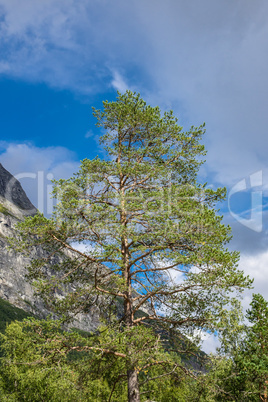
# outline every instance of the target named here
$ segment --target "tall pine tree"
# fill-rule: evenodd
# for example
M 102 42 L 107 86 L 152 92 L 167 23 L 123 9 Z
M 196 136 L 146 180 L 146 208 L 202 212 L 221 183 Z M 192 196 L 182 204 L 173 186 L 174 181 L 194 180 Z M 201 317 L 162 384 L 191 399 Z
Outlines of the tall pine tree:
M 70 314 L 87 311 L 94 304 L 101 306 L 101 310 L 111 326 L 118 324 L 125 335 L 125 375 L 127 379 L 129 401 L 140 401 L 139 376 L 142 370 L 138 363 L 139 357 L 150 343 L 145 326 L 162 325 L 169 331 L 184 330 L 192 335 L 196 329 L 215 330 L 223 307 L 230 302 L 230 291 L 241 290 L 251 283 L 237 267 L 238 253 L 228 251 L 226 245 L 230 238 L 230 228 L 222 224 L 222 217 L 217 215 L 216 203 L 224 199 L 226 191 L 221 188 L 214 190 L 198 183 L 197 175 L 205 150 L 200 141 L 204 131 L 204 126 L 184 132 L 171 111 L 161 115 L 159 108 L 148 106 L 140 95 L 128 91 L 124 94 L 119 94 L 115 102 L 103 101 L 103 110 L 93 110 L 98 126 L 106 131 L 100 141 L 107 155 L 106 159 L 99 158 L 82 160 L 80 171 L 69 179 L 55 182 L 54 194 L 58 201 L 53 218 L 49 219 L 39 214 L 20 224 L 21 240 L 20 249 L 30 251 L 40 244 L 46 251 L 44 257 L 33 261 L 30 268 L 30 276 L 37 279 L 37 288 L 47 302 L 61 313 Z M 106 311 L 114 299 L 116 305 L 123 303 L 122 312 L 112 319 Z M 54 275 L 47 276 L 45 268 L 49 262 L 53 264 Z M 60 289 L 64 290 L 64 297 L 53 297 Z M 156 360 L 145 364 L 157 364 Z M 112 352 L 116 352 L 116 343 Z

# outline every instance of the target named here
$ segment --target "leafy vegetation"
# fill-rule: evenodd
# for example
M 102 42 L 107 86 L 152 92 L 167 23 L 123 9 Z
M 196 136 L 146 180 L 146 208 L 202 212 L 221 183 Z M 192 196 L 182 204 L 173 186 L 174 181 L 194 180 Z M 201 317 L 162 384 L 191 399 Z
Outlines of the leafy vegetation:
M 254 294 L 251 304 L 251 308 L 247 312 L 246 317 L 249 321 L 249 325 L 241 325 L 232 321 L 233 326 L 228 328 L 228 332 L 226 332 L 221 355 L 215 356 L 210 360 L 208 373 L 203 376 L 203 381 L 195 383 L 193 389 L 193 401 L 197 400 L 204 401 L 243 401 L 247 402 L 262 401 L 267 402 L 268 398 L 267 385 L 268 387 L 268 302 L 259 294 Z M 199 395 L 199 399 L 194 399 L 194 394 Z
M 35 319 L 27 319 L 22 322 L 15 322 L 9 325 L 1 340 L 4 353 L 1 368 L 1 400 L 54 401 L 123 401 L 127 400 L 127 388 L 124 380 L 125 358 L 125 347 L 122 341 L 123 334 L 115 334 L 106 328 L 101 328 L 99 334 L 85 337 L 75 332 L 67 332 L 61 331 L 59 323 L 52 321 L 39 321 Z M 174 364 L 181 364 L 175 356 L 171 365 L 170 357 L 160 348 L 155 349 L 153 344 L 150 352 L 156 363 L 150 362 L 145 369 L 144 363 L 148 360 L 148 350 L 145 355 L 141 352 L 137 360 L 137 370 L 141 370 L 142 366 L 140 390 L 144 400 L 157 397 L 159 401 L 183 400 L 187 387 L 184 370 L 179 374 L 174 371 Z M 101 347 L 102 343 L 114 345 L 114 336 L 118 343 L 117 353 L 105 353 Z M 156 378 L 146 386 L 150 377 Z M 170 375 L 166 376 L 166 370 L 171 370 Z M 156 381 L 161 377 L 161 382 Z
M 91 402 L 112 401 L 125 402 L 128 397 L 127 387 L 124 379 L 126 362 L 124 356 L 126 352 L 125 344 L 122 340 L 124 333 L 116 333 L 106 326 L 102 326 L 96 334 L 62 331 L 60 322 L 28 318 L 20 322 L 12 322 L 1 337 L 3 355 L 0 368 L 0 395 L 2 401 L 87 401 Z M 139 372 L 141 401 L 155 400 L 161 402 L 174 401 L 187 402 L 246 401 L 267 401 L 267 345 L 268 323 L 267 310 L 268 304 L 261 295 L 253 295 L 253 301 L 247 315 L 251 325 L 244 327 L 235 349 L 229 343 L 229 350 L 233 350 L 232 355 L 211 356 L 208 362 L 207 371 L 195 375 L 182 366 L 178 355 L 170 351 L 167 354 L 161 346 L 157 348 L 152 342 L 151 349 L 137 356 L 137 368 Z M 102 345 L 115 347 L 115 339 L 117 344 L 116 353 L 112 348 L 106 354 Z M 230 340 L 234 337 L 230 331 Z

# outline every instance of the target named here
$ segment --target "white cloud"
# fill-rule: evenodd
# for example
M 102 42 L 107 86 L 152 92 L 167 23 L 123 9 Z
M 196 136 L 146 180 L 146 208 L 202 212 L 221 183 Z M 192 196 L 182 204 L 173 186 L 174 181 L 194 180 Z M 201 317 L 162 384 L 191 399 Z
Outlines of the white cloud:
M 258 293 L 262 294 L 265 299 L 268 300 L 268 250 L 258 253 L 260 254 L 252 255 L 242 254 L 240 259 L 239 268 L 243 270 L 245 274 L 251 276 L 249 277 L 254 278 L 254 284 L 253 282 L 254 289 L 249 291 L 244 292 L 243 303 L 244 308 L 248 308 L 252 297 L 252 293 Z
M 84 8 L 87 2 L 82 2 L 79 7 L 73 0 L 61 1 L 63 0 L 41 0 L 37 1 L 27 0 L 23 2 L 15 0 L 0 0 L 0 5 L 3 11 L 4 21 L 2 22 L 0 31 L 2 39 L 3 54 L 4 54 L 9 67 L 9 75 L 33 81 L 44 81 L 50 85 L 63 88 L 70 87 L 74 89 L 85 84 L 80 81 L 81 75 L 77 73 L 83 68 L 83 50 L 79 44 L 78 38 L 79 22 L 80 17 L 85 15 Z M 84 85 L 84 91 L 87 92 L 89 87 Z M 90 53 L 88 48 L 88 57 L 90 57 Z M 85 70 L 82 75 L 87 73 Z
M 112 86 L 115 90 L 120 92 L 123 93 L 128 89 L 130 89 L 129 87 L 122 76 L 116 71 L 114 71 L 113 74 L 113 78 L 111 84 Z
M 74 249 L 85 254 L 89 255 L 94 254 L 95 256 L 103 251 L 101 247 L 97 246 L 94 247 L 88 242 L 85 241 L 80 243 L 78 242 L 74 242 L 71 244 Z
M 168 259 L 163 259 L 155 258 L 153 264 L 154 264 L 154 268 L 159 269 L 167 268 L 163 272 L 162 270 L 163 274 L 167 276 L 169 281 L 171 281 L 171 284 L 176 285 L 183 283 L 185 279 L 185 273 L 180 270 L 180 268 L 168 268 L 168 267 L 173 265 L 173 261 Z
M 90 138 L 95 136 L 92 130 L 88 130 L 85 135 L 85 138 Z
M 173 268 L 167 270 L 169 271 L 167 272 L 170 277 L 171 281 L 174 285 L 179 285 L 177 284 L 183 283 L 183 282 L 185 278 L 185 274 L 182 272 Z
M 163 99 L 169 99 L 174 105 L 178 101 L 178 111 L 184 114 L 184 120 L 197 124 L 207 121 L 209 155 L 207 157 L 207 168 L 215 172 L 217 180 L 226 184 L 232 183 L 244 175 L 263 167 L 267 150 L 266 129 L 268 121 L 266 110 L 268 105 L 266 95 L 268 87 L 267 75 L 263 67 L 267 64 L 267 34 L 268 26 L 261 14 L 267 12 L 267 4 L 261 1 L 251 6 L 248 1 L 235 3 L 226 2 L 222 5 L 206 1 L 201 3 L 194 2 L 196 7 L 182 7 L 179 1 L 177 7 L 163 7 L 157 2 L 154 12 L 155 20 L 149 19 L 147 28 L 154 44 L 153 51 L 154 62 L 152 72 Z M 160 23 L 166 30 L 157 30 Z
M 213 353 L 215 354 L 216 352 L 216 347 L 217 349 L 220 345 L 220 343 L 218 337 L 213 334 L 202 331 L 202 332 L 198 334 L 201 336 L 202 344 L 201 348 L 204 352 L 208 354 Z
M 121 61 L 131 53 L 128 41 L 132 42 L 135 25 L 135 6 L 127 5 L 121 0 L 117 0 L 116 4 L 109 4 L 104 0 L 95 2 L 68 0 L 27 0 L 23 2 L 15 0 L 0 0 L 0 15 L 3 21 L 0 25 L 2 56 L 9 67 L 9 75 L 33 81 L 42 81 L 55 87 L 68 88 L 84 93 L 92 92 L 109 85 L 112 81 L 122 89 L 123 82 L 112 76 L 111 71 L 116 70 L 118 65 L 118 52 L 123 54 Z M 133 21 L 126 20 L 125 16 L 132 14 Z M 133 53 L 132 60 L 136 59 Z

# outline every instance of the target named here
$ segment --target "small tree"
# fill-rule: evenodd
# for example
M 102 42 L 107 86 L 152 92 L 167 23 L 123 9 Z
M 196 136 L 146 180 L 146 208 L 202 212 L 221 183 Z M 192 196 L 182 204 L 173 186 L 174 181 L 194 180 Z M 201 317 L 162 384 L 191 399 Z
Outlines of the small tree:
M 249 384 L 251 398 L 255 400 L 259 400 L 264 402 L 268 402 L 268 394 L 267 390 L 268 382 L 268 303 L 261 294 L 253 294 L 252 302 L 250 304 L 251 308 L 247 310 L 246 318 L 249 320 L 250 325 L 246 327 L 245 338 L 241 345 L 241 351 L 237 355 L 235 359 L 235 367 L 241 382 L 245 384 Z
M 57 366 L 55 362 L 55 351 L 59 345 L 59 339 L 55 333 L 58 325 L 54 323 L 45 323 L 43 328 L 39 324 L 36 331 L 29 331 L 30 326 L 37 326 L 34 320 L 26 320 L 23 323 L 19 322 L 12 322 L 7 328 L 4 335 L 0 334 L 2 352 L 0 370 L 0 395 L 2 401 L 16 401 L 20 400 L 37 401 L 49 401 L 47 400 L 59 401 L 63 399 L 61 397 L 64 393 L 66 401 L 81 400 L 79 397 L 79 392 L 74 385 L 76 381 L 77 376 L 68 365 L 66 361 L 66 353 L 63 347 L 58 354 Z M 51 333 L 53 333 L 53 341 L 48 342 L 46 338 L 51 338 Z M 50 351 L 50 343 L 53 344 Z
M 267 402 L 268 368 L 268 304 L 261 294 L 253 294 L 252 302 L 250 304 L 251 308 L 247 312 L 246 317 L 250 324 L 246 326 L 239 311 L 237 315 L 233 315 L 227 319 L 221 351 L 226 352 L 221 356 L 216 356 L 210 360 L 211 366 L 207 374 L 203 376 L 203 381 L 196 382 L 196 388 L 193 387 L 194 392 L 200 396 L 198 400 L 210 400 L 209 396 L 216 401 L 226 400 L 235 401 L 260 401 Z
M 122 313 L 112 318 L 104 313 L 109 325 L 121 324 L 121 331 L 125 332 L 126 372 L 129 401 L 140 401 L 138 376 L 143 367 L 138 368 L 137 358 L 150 342 L 143 334 L 143 325 L 165 325 L 168 330 L 178 330 L 193 334 L 195 329 L 215 330 L 222 309 L 230 300 L 229 292 L 249 286 L 250 282 L 237 267 L 238 253 L 227 251 L 226 246 L 230 238 L 230 228 L 223 225 L 214 205 L 225 198 L 225 189 L 213 190 L 197 183 L 197 174 L 205 152 L 200 140 L 204 132 L 204 126 L 183 132 L 172 112 L 166 112 L 162 117 L 158 107 L 150 107 L 136 94 L 128 91 L 124 94 L 119 94 L 116 102 L 103 102 L 103 111 L 93 109 L 97 122 L 97 126 L 106 130 L 100 141 L 107 155 L 106 159 L 83 160 L 79 172 L 69 179 L 55 182 L 54 193 L 58 200 L 54 215 L 50 220 L 39 214 L 26 220 L 19 225 L 22 238 L 20 249 L 29 251 L 40 244 L 47 251 L 43 258 L 34 259 L 30 268 L 30 277 L 38 279 L 37 288 L 46 300 L 61 312 L 75 313 L 88 310 L 92 305 L 103 304 L 102 312 L 116 299 L 116 305 L 123 301 Z M 45 267 L 48 262 L 53 263 L 54 275 L 48 277 Z M 53 297 L 61 288 L 64 292 L 64 298 Z

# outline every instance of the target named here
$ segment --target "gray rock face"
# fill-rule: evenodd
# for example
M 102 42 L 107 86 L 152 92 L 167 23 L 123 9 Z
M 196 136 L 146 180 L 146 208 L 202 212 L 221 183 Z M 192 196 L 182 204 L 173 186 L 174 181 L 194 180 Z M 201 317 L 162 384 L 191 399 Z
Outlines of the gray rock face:
M 10 202 L 22 210 L 23 210 L 25 215 L 34 215 L 37 211 L 36 209 L 28 198 L 21 185 L 19 181 L 16 179 L 0 164 L 0 196 L 6 200 Z
M 26 277 L 28 272 L 27 268 L 30 264 L 30 258 L 25 256 L 10 249 L 8 245 L 7 237 L 17 237 L 15 226 L 18 222 L 18 218 L 5 210 L 5 214 L 0 212 L 0 297 L 8 301 L 12 304 L 26 311 L 34 314 L 42 318 L 44 318 L 52 312 L 46 308 L 41 298 L 36 296 L 34 288 L 27 280 Z M 94 305 L 87 314 L 78 314 L 69 326 L 78 328 L 87 331 L 93 331 L 99 326 L 99 318 L 98 307 Z M 34 252 L 33 258 L 41 257 L 43 253 L 42 249 L 36 249 Z

